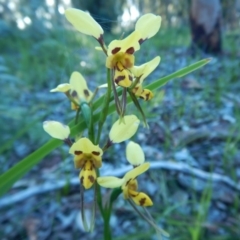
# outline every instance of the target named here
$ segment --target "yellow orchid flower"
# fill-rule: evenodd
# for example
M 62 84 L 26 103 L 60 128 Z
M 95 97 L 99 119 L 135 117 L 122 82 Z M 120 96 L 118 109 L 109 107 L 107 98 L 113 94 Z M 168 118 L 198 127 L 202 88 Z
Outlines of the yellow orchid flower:
M 76 71 L 74 71 L 71 75 L 69 84 L 67 83 L 58 85 L 58 86 L 50 91 L 51 92 L 61 92 L 68 93 L 68 91 L 70 96 L 76 103 L 76 104 L 72 102 L 71 105 L 73 110 L 77 110 L 78 109 L 78 105 L 83 101 L 88 102 L 90 101 L 93 95 L 93 94 L 88 88 L 86 81 L 80 73 Z
M 161 17 L 153 14 L 151 12 L 140 17 L 136 23 L 135 28 L 135 30 L 141 33 L 141 38 L 139 39 L 139 43 L 141 44 L 146 40 L 150 38 L 156 34 L 159 30 L 161 25 Z
M 124 39 L 122 40 L 113 40 L 109 45 L 107 51 L 106 67 L 112 69 L 114 69 L 114 80 L 117 85 L 127 88 L 128 87 L 132 84 L 132 73 L 128 70 L 134 66 L 134 55 L 133 57 L 134 52 L 135 52 L 140 49 L 139 40 L 141 37 L 140 33 L 138 31 L 134 31 L 134 32 Z
M 124 141 L 132 137 L 136 132 L 138 128 L 140 121 L 135 115 L 125 115 L 121 121 L 120 119 L 115 122 L 112 127 L 109 134 L 109 138 L 112 143 L 119 143 Z
M 126 151 L 126 157 L 128 161 L 131 165 L 136 166 L 143 164 L 145 160 L 145 156 L 143 151 L 140 145 L 132 141 L 131 141 L 127 144 Z
M 91 15 L 81 10 L 73 8 L 69 8 L 65 11 L 65 15 L 68 21 L 79 31 L 84 34 L 92 36 L 98 40 L 102 37 L 103 33 L 104 32 L 102 28 L 91 16 Z
M 46 121 L 44 122 L 43 123 L 43 129 L 52 137 L 57 139 L 64 140 L 68 139 L 68 138 L 70 134 L 70 128 L 68 126 L 61 123 L 57 121 Z
M 146 63 L 139 66 L 135 66 L 131 68 L 131 71 L 135 78 L 138 82 L 136 86 L 133 88 L 132 92 L 137 96 L 147 101 L 147 100 L 151 100 L 153 96 L 153 94 L 150 90 L 146 89 L 143 89 L 142 85 L 144 80 L 150 73 L 154 71 L 159 64 L 160 62 L 160 57 L 158 56 Z
M 125 174 L 123 178 L 119 178 L 111 176 L 101 177 L 97 177 L 97 181 L 100 186 L 108 188 L 112 188 L 121 187 L 123 194 L 124 199 L 128 199 L 131 198 L 134 202 L 136 204 L 142 206 L 151 206 L 153 205 L 152 201 L 149 196 L 142 192 L 138 192 L 137 190 L 138 188 L 138 184 L 136 178 L 138 176 L 149 169 L 150 165 L 150 163 L 143 163 L 143 164 L 131 170 Z
M 74 155 L 74 160 L 75 168 L 80 169 L 78 168 L 82 168 L 82 169 L 79 176 L 80 180 L 83 185 L 85 189 L 87 189 L 91 188 L 96 178 L 96 168 L 100 168 L 102 164 L 102 156 L 103 152 L 101 148 L 97 145 L 95 145 L 87 138 L 80 138 L 79 140 L 72 145 L 69 151 L 69 153 Z

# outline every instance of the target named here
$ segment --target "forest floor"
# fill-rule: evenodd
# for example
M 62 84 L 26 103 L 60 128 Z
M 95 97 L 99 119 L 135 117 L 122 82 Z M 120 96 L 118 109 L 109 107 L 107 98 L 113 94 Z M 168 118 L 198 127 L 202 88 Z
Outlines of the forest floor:
M 161 64 L 146 81 L 147 84 L 204 58 L 212 58 L 211 62 L 202 68 L 184 77 L 173 80 L 154 92 L 155 96 L 150 102 L 141 102 L 146 114 L 150 128 L 146 129 L 142 126 L 133 139 L 143 147 L 146 159 L 152 164 L 151 169 L 139 179 L 139 187 L 150 195 L 155 204 L 149 210 L 158 225 L 171 235 L 170 239 L 179 240 L 191 239 L 196 240 L 238 240 L 240 235 L 239 223 L 240 219 L 240 153 L 239 148 L 240 132 L 240 65 L 238 49 L 240 38 L 225 37 L 224 54 L 217 56 L 200 54 L 194 58 L 190 56 L 188 46 L 190 37 L 176 31 L 176 33 L 169 32 L 167 36 L 144 43 L 136 58 L 138 64 L 148 61 L 157 55 L 161 55 Z M 104 82 L 105 71 L 101 53 L 94 51 L 95 43 L 83 39 L 81 43 L 84 47 L 80 48 L 75 38 L 70 40 L 54 35 L 33 44 L 19 40 L 14 46 L 9 43 L 3 46 L 4 51 L 0 59 L 0 82 L 5 86 L 0 107 L 2 123 L 7 123 L 0 126 L 2 143 L 0 149 L 0 173 L 4 172 L 20 160 L 35 150 L 49 139 L 42 129 L 42 121 L 52 119 L 67 123 L 75 114 L 64 111 L 70 106 L 62 94 L 50 94 L 49 90 L 61 83 L 67 82 L 72 70 L 78 70 L 85 76 L 91 89 Z M 102 239 L 103 227 L 100 215 L 97 211 L 95 230 L 91 233 L 85 233 L 81 222 L 78 171 L 73 168 L 72 156 L 68 155 L 68 146 L 61 146 L 36 166 L 23 178 L 17 182 L 9 192 L 0 199 L 0 240 L 45 239 Z M 113 208 L 111 220 L 113 239 L 119 240 L 128 239 L 156 239 L 154 231 L 120 196 Z M 103 175 L 114 171 L 116 175 L 122 176 L 126 170 L 125 143 L 114 146 L 104 157 L 104 166 L 101 171 Z M 93 193 L 90 189 L 85 195 L 86 215 L 88 216 L 92 207 Z M 104 130 L 107 134 L 110 124 L 117 116 L 109 117 L 109 125 Z M 128 111 L 137 112 L 132 105 Z

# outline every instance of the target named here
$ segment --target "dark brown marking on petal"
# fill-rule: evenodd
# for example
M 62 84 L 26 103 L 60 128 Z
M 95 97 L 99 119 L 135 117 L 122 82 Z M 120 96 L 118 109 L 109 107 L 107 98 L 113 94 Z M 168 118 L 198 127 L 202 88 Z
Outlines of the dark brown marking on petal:
M 118 76 L 118 77 L 114 79 L 117 85 L 120 81 L 121 81 L 125 79 L 125 76 Z
M 139 195 L 138 193 L 136 194 L 131 194 L 132 197 L 135 197 Z
M 144 99 L 144 97 L 140 96 L 138 96 L 142 99 Z
M 98 156 L 100 155 L 100 152 L 94 151 L 92 151 L 92 154 Z
M 132 81 L 133 79 L 132 75 L 129 75 L 129 80 Z
M 78 155 L 82 154 L 82 151 L 74 151 L 75 156 L 76 155 Z
M 145 203 L 146 202 L 146 198 L 142 198 L 139 202 L 139 203 L 142 207 Z
M 94 183 L 95 179 L 92 175 L 89 175 L 88 178 L 90 181 L 90 182 Z
M 90 168 L 87 170 L 92 171 L 93 169 L 93 165 L 91 164 Z
M 117 47 L 112 50 L 112 54 L 115 54 L 120 51 L 121 48 L 119 47 Z
M 85 90 L 83 91 L 85 96 L 88 97 L 89 97 L 90 94 L 88 90 L 87 89 L 83 89 Z
M 77 97 L 78 95 L 76 91 L 74 89 L 71 93 L 72 98 L 73 97 Z
M 83 184 L 84 179 L 83 175 L 80 179 L 81 184 Z
M 126 53 L 131 54 L 133 54 L 135 51 L 133 47 L 131 47 L 127 49 L 126 52 Z
M 150 94 L 149 92 L 147 95 L 146 93 L 146 100 L 149 100 Z

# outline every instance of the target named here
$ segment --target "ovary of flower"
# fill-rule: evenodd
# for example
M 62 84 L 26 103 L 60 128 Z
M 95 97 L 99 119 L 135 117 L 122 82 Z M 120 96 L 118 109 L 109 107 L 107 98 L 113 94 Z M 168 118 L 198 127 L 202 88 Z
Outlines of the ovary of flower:
M 109 138 L 112 143 L 119 143 L 131 138 L 136 132 L 138 128 L 140 121 L 135 115 L 125 115 L 121 121 L 120 119 L 115 122 L 112 127 L 109 134 Z
M 127 172 L 123 178 L 119 178 L 111 176 L 101 177 L 97 177 L 97 181 L 99 185 L 108 188 L 114 188 L 121 187 L 123 194 L 124 198 L 127 199 L 131 198 L 135 203 L 136 204 L 142 206 L 149 206 L 154 205 L 149 197 L 149 196 L 142 192 L 137 192 L 138 186 L 136 178 L 136 177 L 140 175 L 149 169 L 150 165 L 149 163 L 143 163 L 143 164 Z
M 68 126 L 56 121 L 46 121 L 44 122 L 43 123 L 43 129 L 52 137 L 57 139 L 64 140 L 68 138 L 70 134 L 70 128 Z
M 85 189 L 87 189 L 91 188 L 96 178 L 96 168 L 100 168 L 102 164 L 102 156 L 103 152 L 101 148 L 97 145 L 95 145 L 87 138 L 80 138 L 79 140 L 72 145 L 69 151 L 69 153 L 74 155 L 74 164 L 76 169 L 82 168 L 82 169 L 79 176 L 80 180 L 83 185 Z
M 143 164 L 145 160 L 145 156 L 143 151 L 140 145 L 132 141 L 131 141 L 127 144 L 126 151 L 126 157 L 128 161 L 131 165 L 136 166 Z
M 161 17 L 153 14 L 151 12 L 140 17 L 136 23 L 135 28 L 135 30 L 139 31 L 141 33 L 141 37 L 139 41 L 140 44 L 144 42 L 146 40 L 150 38 L 156 34 L 159 30 L 161 25 Z
M 158 56 L 146 63 L 139 66 L 135 66 L 131 68 L 131 71 L 135 78 L 136 80 L 137 78 L 139 82 L 138 83 L 133 90 L 132 90 L 135 95 L 144 99 L 145 100 L 149 100 L 153 97 L 153 93 L 149 90 L 147 89 L 143 89 L 142 85 L 145 78 L 156 69 L 160 62 L 160 57 Z
M 58 85 L 56 88 L 51 90 L 50 92 L 63 92 L 65 93 L 69 91 L 69 93 L 72 99 L 78 104 L 79 104 L 84 101 L 88 103 L 91 99 L 93 95 L 93 93 L 89 90 L 86 82 L 82 75 L 79 72 L 75 71 L 71 74 L 69 85 L 68 83 Z M 78 109 L 78 105 L 71 103 L 72 107 L 73 111 L 74 110 Z
M 84 34 L 92 36 L 98 40 L 102 37 L 101 36 L 103 33 L 104 32 L 100 25 L 87 13 L 81 10 L 72 8 L 68 8 L 65 12 L 65 15 L 67 19 L 75 28 L 75 29 Z
M 134 52 L 135 52 L 140 49 L 140 45 L 138 41 L 139 40 L 141 36 L 139 32 L 138 31 L 134 31 L 134 32 L 124 39 L 122 40 L 114 40 L 109 44 L 107 52 L 106 67 L 112 69 L 114 69 L 114 80 L 117 85 L 127 88 L 128 87 L 132 84 L 132 76 L 131 71 L 128 70 L 134 66 Z

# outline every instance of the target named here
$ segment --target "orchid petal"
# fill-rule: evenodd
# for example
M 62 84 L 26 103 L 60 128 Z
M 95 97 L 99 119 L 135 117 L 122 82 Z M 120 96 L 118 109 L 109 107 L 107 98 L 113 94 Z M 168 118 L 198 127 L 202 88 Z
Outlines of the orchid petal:
M 101 26 L 93 19 L 91 15 L 81 10 L 76 9 L 72 8 L 70 8 L 65 11 L 65 15 L 68 21 L 79 31 L 84 34 L 93 36 L 94 38 L 99 39 L 102 34 L 103 34 L 103 30 Z
M 57 139 L 64 140 L 68 138 L 70 134 L 70 128 L 68 126 L 56 121 L 46 121 L 44 122 L 43 123 L 43 129 L 52 137 Z
M 140 164 L 144 163 L 145 159 L 144 153 L 142 149 L 139 144 L 136 143 L 132 141 L 130 141 L 127 146 L 126 151 L 126 157 L 129 163 L 133 165 L 134 166 L 140 165 Z
M 104 177 L 98 177 L 97 180 L 98 184 L 103 187 L 110 188 L 115 188 L 119 187 L 124 183 L 124 179 L 119 178 L 111 176 L 108 176 Z

